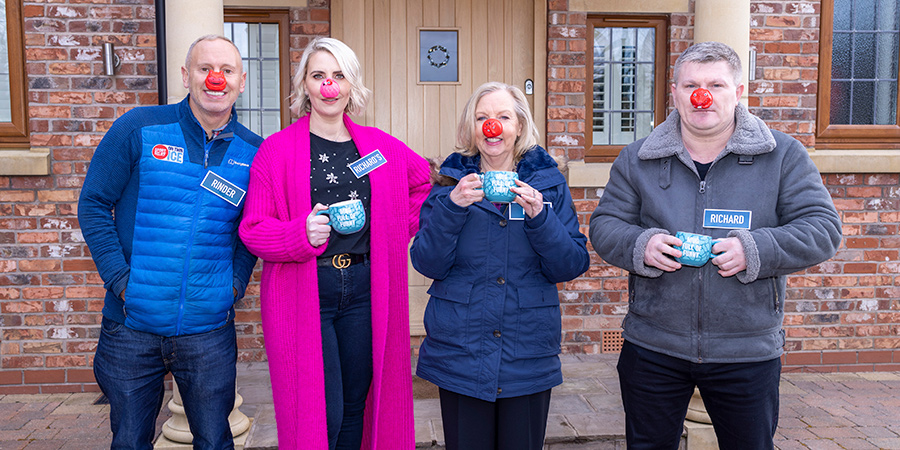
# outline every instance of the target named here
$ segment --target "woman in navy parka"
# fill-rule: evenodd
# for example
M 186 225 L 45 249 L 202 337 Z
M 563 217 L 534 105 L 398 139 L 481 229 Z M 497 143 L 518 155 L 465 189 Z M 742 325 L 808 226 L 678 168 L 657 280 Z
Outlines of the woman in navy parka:
M 518 88 L 500 83 L 487 83 L 478 88 L 466 105 L 460 119 L 457 139 L 460 150 L 445 159 L 439 173 L 439 183 L 435 185 L 421 210 L 420 227 L 411 248 L 411 261 L 417 271 L 434 280 L 424 318 L 427 335 L 420 348 L 417 375 L 439 386 L 445 439 L 448 449 L 540 449 L 543 445 L 551 388 L 563 382 L 559 359 L 561 331 L 560 305 L 556 284 L 574 279 L 587 270 L 589 262 L 585 236 L 581 233 L 568 186 L 554 159 L 538 143 L 538 135 L 526 98 Z M 492 170 L 515 171 L 519 177 L 515 203 L 492 203 L 484 198 L 478 174 Z M 481 131 L 484 121 L 496 118 L 503 127 L 500 136 L 488 137 Z

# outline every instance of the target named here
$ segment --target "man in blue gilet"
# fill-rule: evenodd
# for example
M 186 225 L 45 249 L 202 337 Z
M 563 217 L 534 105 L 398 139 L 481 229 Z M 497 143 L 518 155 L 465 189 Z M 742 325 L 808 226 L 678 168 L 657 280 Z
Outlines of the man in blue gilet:
M 213 35 L 201 37 L 191 45 L 181 74 L 189 95 L 178 104 L 135 108 L 115 121 L 94 153 L 79 199 L 79 223 L 106 290 L 102 323 L 93 369 L 99 386 L 110 401 L 110 421 L 113 434 L 112 448 L 152 449 L 156 421 L 163 400 L 165 375 L 171 371 L 178 386 L 193 436 L 194 449 L 229 449 L 234 447 L 227 416 L 234 407 L 237 351 L 233 304 L 243 296 L 256 259 L 239 240 L 237 229 L 248 183 L 250 166 L 262 139 L 237 122 L 234 103 L 244 88 L 246 76 L 238 49 L 229 39 Z

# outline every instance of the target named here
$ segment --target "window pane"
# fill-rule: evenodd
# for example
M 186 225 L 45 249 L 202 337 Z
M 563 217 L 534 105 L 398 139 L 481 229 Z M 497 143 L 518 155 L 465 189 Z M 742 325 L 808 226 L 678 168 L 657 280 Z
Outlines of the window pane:
M 851 55 L 853 79 L 870 79 L 874 78 L 874 68 L 875 46 L 874 34 L 870 33 L 855 33 L 853 41 L 853 50 Z
M 6 8 L 6 1 L 0 0 L 0 12 L 4 12 L 0 17 L 0 122 L 12 122 L 12 117 L 11 92 L 10 79 L 8 45 L 6 16 L 5 12 Z
M 281 90 L 280 85 L 278 24 L 242 23 L 233 22 L 225 24 L 226 35 L 232 38 L 241 51 L 245 70 L 247 74 L 245 89 L 238 99 L 236 107 L 243 124 L 264 138 L 281 129 Z
M 852 0 L 834 0 L 834 30 L 846 31 L 851 29 L 851 14 Z
M 611 27 L 599 28 L 594 29 L 593 70 L 593 115 L 592 124 L 593 130 L 592 145 L 624 145 L 649 134 L 649 127 L 653 117 L 655 38 L 655 29 L 651 28 Z M 648 119 L 637 112 L 647 113 Z
M 845 79 L 850 78 L 851 62 L 851 54 L 850 49 L 851 33 L 834 33 L 833 42 L 832 78 L 839 79 Z
M 851 91 L 850 89 L 851 83 L 847 81 L 840 81 L 832 80 L 831 87 L 831 97 L 830 120 L 830 124 L 850 124 L 850 105 Z
M 896 124 L 898 65 L 900 54 L 900 8 L 895 0 L 835 0 L 834 15 L 834 27 L 832 51 L 830 123 L 857 125 Z
M 881 81 L 876 83 L 876 92 L 875 96 L 876 100 L 876 109 L 875 113 L 876 117 L 876 124 L 881 125 L 892 125 L 897 123 L 896 108 L 894 104 L 897 97 L 897 81 Z
M 868 81 L 857 81 L 852 84 L 852 97 L 851 124 L 858 124 L 865 125 L 874 123 L 873 116 L 874 82 Z M 869 101 L 862 101 L 866 99 Z
M 856 30 L 875 30 L 875 4 L 874 0 L 853 0 L 853 28 Z

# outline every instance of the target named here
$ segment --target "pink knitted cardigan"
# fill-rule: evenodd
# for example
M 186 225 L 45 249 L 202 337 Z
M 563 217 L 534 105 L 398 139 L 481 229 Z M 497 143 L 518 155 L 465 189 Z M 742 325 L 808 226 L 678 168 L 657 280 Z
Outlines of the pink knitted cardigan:
M 328 449 L 325 405 L 323 367 L 316 259 L 328 246 L 311 247 L 304 225 L 311 210 L 309 117 L 305 116 L 296 123 L 264 140 L 252 164 L 250 182 L 239 234 L 248 249 L 264 261 L 261 284 L 261 314 L 275 407 L 279 445 L 283 449 Z M 412 449 L 415 445 L 411 378 L 408 300 L 408 244 L 418 229 L 420 207 L 430 191 L 428 163 L 400 141 L 376 128 L 356 125 L 345 115 L 344 122 L 362 156 L 379 149 L 388 163 L 369 173 L 371 190 L 371 275 L 373 379 L 366 405 L 363 449 Z

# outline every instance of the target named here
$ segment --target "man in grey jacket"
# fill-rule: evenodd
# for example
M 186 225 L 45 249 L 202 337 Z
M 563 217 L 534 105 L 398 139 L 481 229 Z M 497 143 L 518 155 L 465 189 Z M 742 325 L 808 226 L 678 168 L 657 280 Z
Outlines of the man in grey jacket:
M 696 385 L 700 390 L 722 448 L 759 449 L 772 447 L 778 416 L 778 390 L 784 341 L 783 310 L 787 275 L 807 268 L 834 256 L 841 239 L 841 222 L 821 177 L 799 140 L 770 129 L 739 102 L 743 90 L 740 60 L 732 48 L 720 43 L 706 42 L 692 45 L 676 61 L 671 91 L 676 109 L 647 137 L 624 148 L 612 166 L 609 182 L 590 221 L 590 240 L 602 259 L 629 272 L 629 311 L 623 323 L 625 341 L 618 365 L 629 449 L 678 447 L 688 403 Z M 702 247 L 695 267 L 676 261 L 698 249 L 676 237 L 676 231 L 700 234 L 713 238 L 711 261 L 704 264 Z

